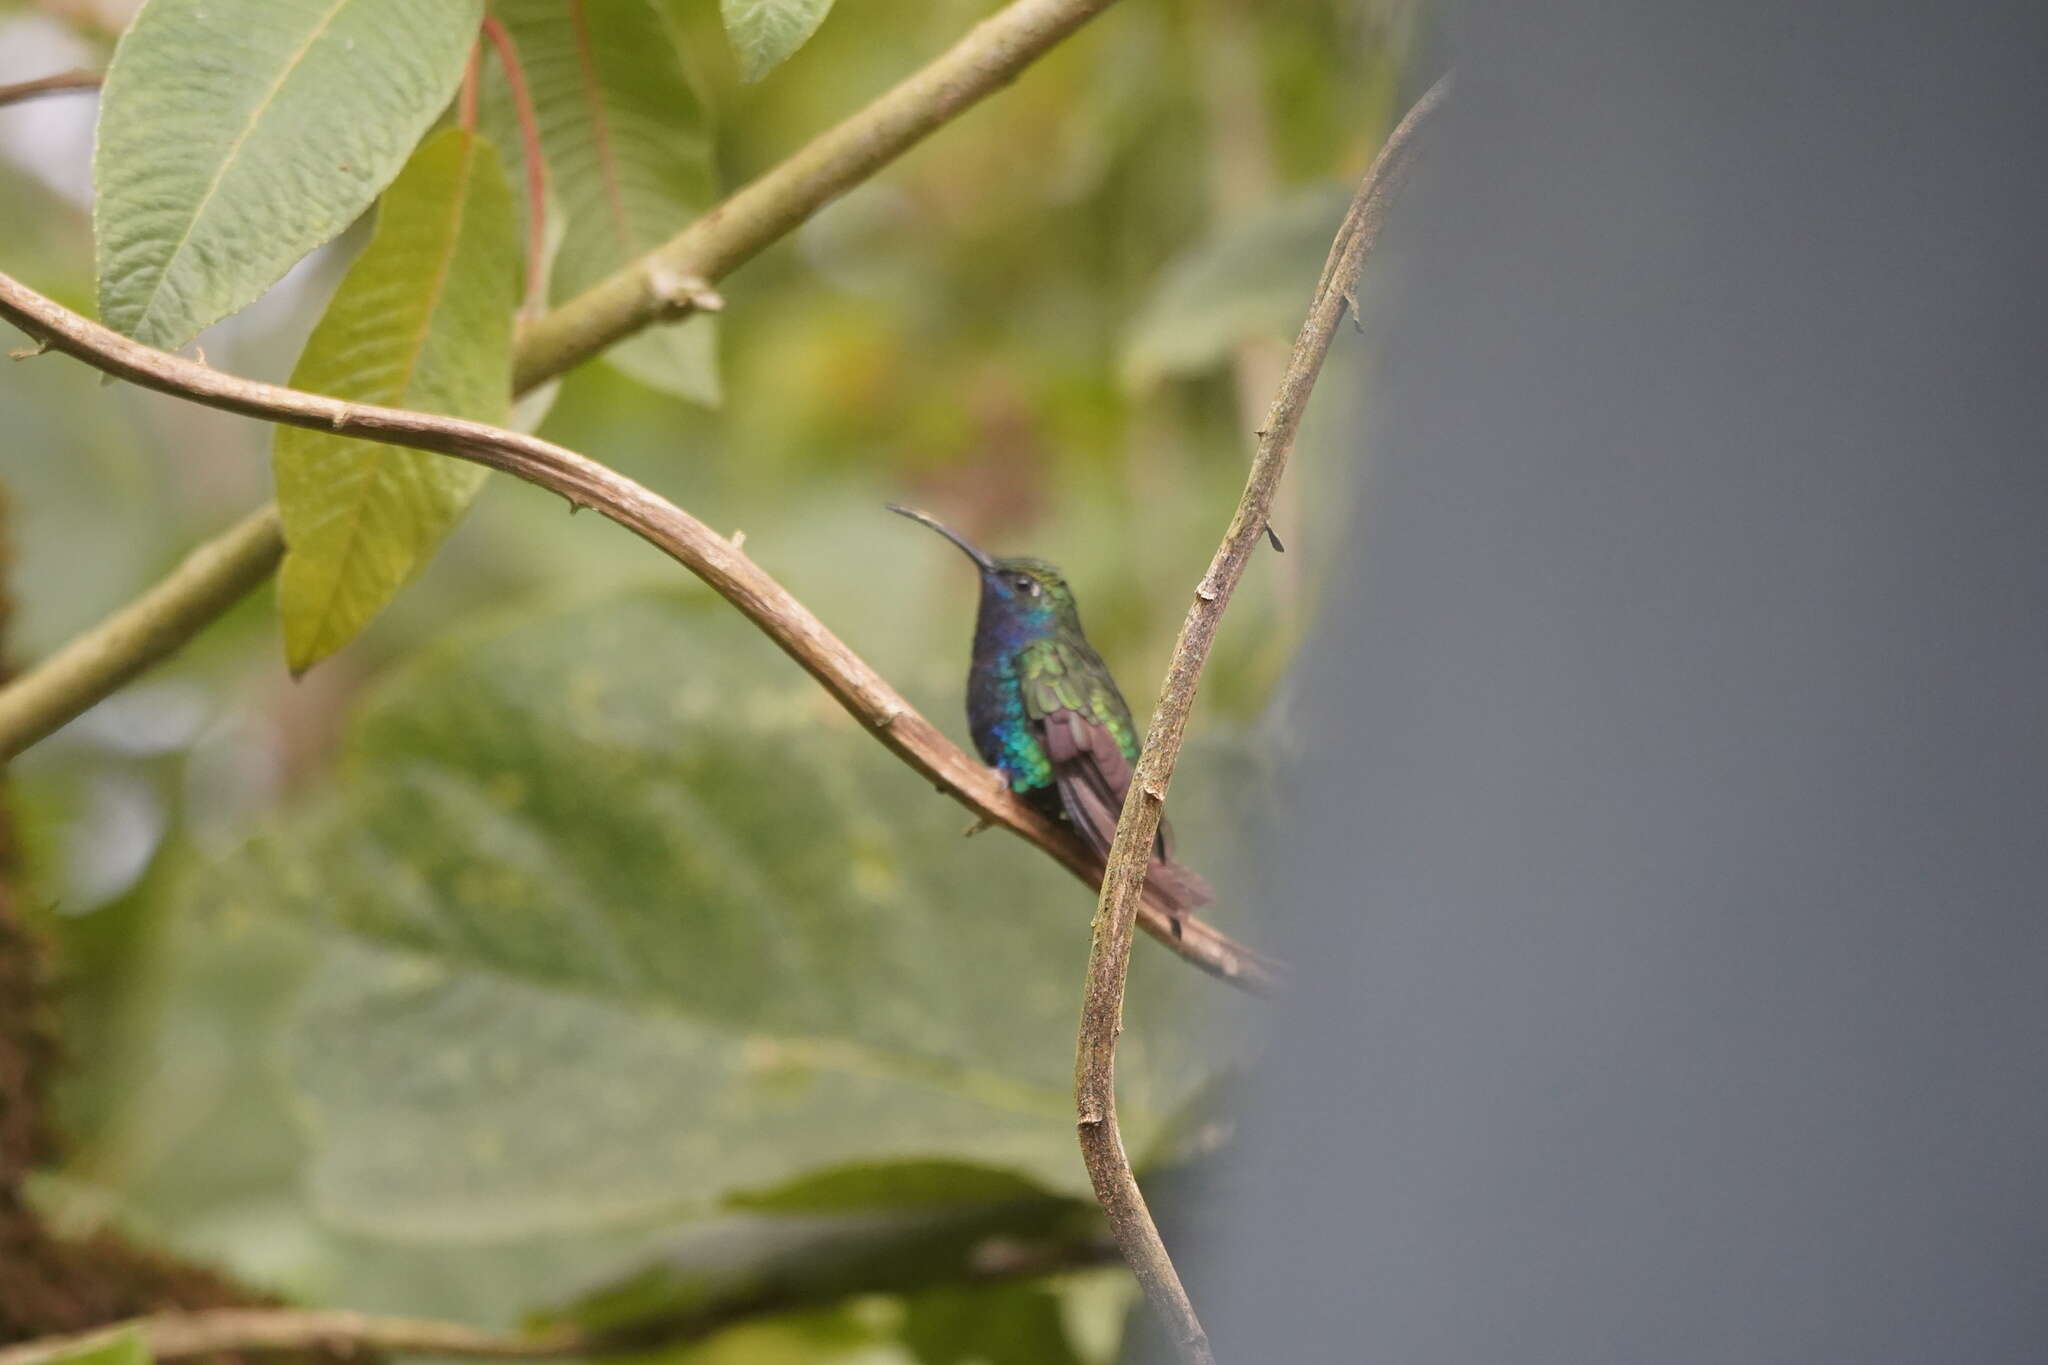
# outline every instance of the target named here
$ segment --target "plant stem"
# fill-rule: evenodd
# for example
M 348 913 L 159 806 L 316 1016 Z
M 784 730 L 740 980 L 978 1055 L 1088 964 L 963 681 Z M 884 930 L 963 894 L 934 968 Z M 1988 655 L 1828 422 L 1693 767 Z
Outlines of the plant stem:
M 1361 184 L 1339 230 L 1260 436 L 1244 492 L 1184 620 L 1109 853 L 1094 920 L 1076 1057 L 1077 1129 L 1091 1181 L 1125 1257 L 1188 1365 L 1214 1365 L 1208 1339 L 1146 1205 L 1121 1142 L 1115 1106 L 1115 1063 L 1134 927 L 1161 812 L 1199 683 L 1220 619 L 1260 539 L 1304 409 L 1361 270 L 1412 160 L 1415 134 L 1446 97 L 1448 76 L 1433 86 L 1394 130 Z
M 819 136 L 683 230 L 678 236 L 552 311 L 522 334 L 515 384 L 520 390 L 566 370 L 657 320 L 681 318 L 695 309 L 692 290 L 723 277 L 1020 73 L 1026 66 L 1114 0 L 1015 0 L 961 38 L 946 52 L 851 117 Z
M 201 545 L 149 591 L 0 690 L 0 762 L 4 762 L 71 720 L 83 709 L 79 702 L 103 699 L 143 671 L 168 656 L 260 584 L 276 569 L 284 549 L 275 505 L 266 505 L 216 538 Z
M 0 86 L 0 107 L 50 94 L 94 90 L 100 89 L 103 77 L 100 73 L 82 70 L 75 70 L 46 77 Z
M 494 14 L 486 13 L 482 26 L 485 37 L 491 42 L 504 74 L 521 137 L 526 183 L 528 236 L 523 311 L 536 315 L 546 307 L 547 224 L 546 219 L 546 169 L 537 117 L 526 76 L 514 42 L 508 30 Z

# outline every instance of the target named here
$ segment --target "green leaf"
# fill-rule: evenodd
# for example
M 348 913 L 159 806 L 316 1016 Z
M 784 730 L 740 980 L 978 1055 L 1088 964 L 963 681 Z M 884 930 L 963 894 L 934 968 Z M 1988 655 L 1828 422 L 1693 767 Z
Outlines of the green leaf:
M 1069 1336 L 1060 1297 L 1043 1286 L 1028 1285 L 935 1290 L 911 1297 L 901 1335 L 904 1342 L 913 1350 L 920 1365 L 1082 1365 Z
M 33 1340 L 14 1347 L 10 1352 L 23 1365 L 151 1365 L 152 1358 L 139 1328 L 132 1325 L 106 1332 L 93 1333 L 75 1344 L 61 1345 L 54 1349 L 40 1349 Z
M 511 198 L 497 157 L 474 135 L 451 127 L 424 143 L 384 197 L 373 239 L 350 269 L 312 335 L 291 380 L 295 387 L 346 399 L 499 423 L 507 415 L 519 252 Z M 293 427 L 279 427 L 273 448 L 277 490 L 288 550 L 277 588 L 288 662 L 300 672 L 346 644 L 389 600 L 434 549 L 480 487 L 486 470 L 453 458 Z
M 917 1292 L 933 1285 L 958 1283 L 986 1276 L 991 1245 L 1007 1248 L 1019 1261 L 1064 1262 L 1099 1245 L 1107 1230 L 1092 1199 L 1039 1196 L 1006 1204 L 898 1210 L 872 1209 L 806 1216 L 729 1214 L 690 1223 L 646 1248 L 630 1273 L 613 1276 L 544 1317 L 600 1335 L 649 1338 L 660 1324 L 726 1321 L 733 1309 L 768 1301 L 792 1306 L 829 1303 L 851 1296 Z
M 1055 1192 L 1086 1190 L 1071 1131 L 1072 1038 L 1090 895 L 1039 853 L 1013 840 L 961 840 L 964 815 L 886 753 L 723 603 L 638 596 L 549 612 L 429 656 L 370 702 L 352 741 L 348 781 L 329 808 L 289 826 L 197 893 L 200 903 L 290 916 L 337 936 L 289 1037 L 287 1066 L 309 1128 L 312 1193 L 325 1214 L 349 1226 L 405 1238 L 502 1238 L 709 1211 L 725 1198 L 847 1163 L 945 1161 L 1005 1169 Z M 1177 1107 L 1234 1051 L 1243 1003 L 1159 949 L 1140 949 L 1120 1070 L 1126 1138 L 1142 1158 Z M 1229 826 L 1194 820 L 1182 838 L 1222 863 Z
M 565 219 L 551 278 L 551 297 L 558 302 L 578 294 L 671 237 L 716 202 L 716 180 L 707 109 L 687 77 L 669 28 L 650 0 L 494 0 L 492 7 L 512 39 L 531 91 L 554 203 Z M 606 359 L 642 382 L 692 401 L 714 405 L 720 400 L 714 322 L 700 316 L 680 325 L 657 326 L 606 351 Z M 486 120 L 493 127 L 510 123 L 510 94 L 494 63 L 483 92 Z
M 957 1162 L 917 1161 L 846 1166 L 808 1174 L 773 1189 L 736 1191 L 725 1199 L 726 1207 L 766 1212 L 843 1212 L 880 1208 L 936 1208 L 1028 1200 L 1043 1194 L 1042 1186 L 1011 1173 Z
M 810 38 L 832 8 L 832 0 L 720 0 L 720 13 L 727 34 L 740 63 L 743 80 L 750 82 L 757 81 L 788 58 Z
M 1221 363 L 1238 343 L 1257 338 L 1287 339 L 1298 329 L 1349 200 L 1347 191 L 1338 185 L 1316 185 L 1288 197 L 1179 257 L 1167 267 L 1127 335 L 1122 362 L 1124 381 L 1134 388 L 1145 388 L 1165 377 L 1196 373 Z
M 208 325 L 253 301 L 307 252 L 334 237 L 375 199 L 457 87 L 481 17 L 480 0 L 149 0 L 121 41 L 104 84 L 94 165 L 100 309 L 105 323 L 151 345 L 175 350 Z

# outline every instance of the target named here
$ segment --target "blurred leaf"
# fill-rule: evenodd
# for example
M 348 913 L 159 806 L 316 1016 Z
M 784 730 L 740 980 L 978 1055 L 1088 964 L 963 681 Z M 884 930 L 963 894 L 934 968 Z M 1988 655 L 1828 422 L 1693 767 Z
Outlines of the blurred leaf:
M 1238 343 L 1255 338 L 1289 339 L 1299 327 L 1349 199 L 1349 190 L 1329 183 L 1297 192 L 1180 257 L 1166 268 L 1123 343 L 1122 370 L 1126 384 L 1143 389 L 1168 376 L 1195 373 L 1221 363 Z
M 1027 1200 L 1044 1194 L 1043 1187 L 1010 1173 L 962 1163 L 939 1161 L 858 1164 L 809 1174 L 774 1189 L 735 1192 L 726 1199 L 726 1207 L 765 1212 L 842 1212 L 879 1208 L 933 1208 Z
M 424 144 L 383 199 L 375 236 L 351 268 L 312 335 L 291 380 L 294 387 L 351 400 L 499 423 L 508 410 L 518 251 L 510 196 L 497 157 L 473 134 L 451 127 Z M 487 470 L 446 456 L 354 439 L 329 432 L 279 426 L 273 461 L 287 546 L 278 593 L 288 664 L 300 673 L 351 640 L 428 557 L 480 487 Z
M 550 289 L 557 301 L 572 297 L 668 239 L 715 202 L 716 182 L 707 110 L 687 77 L 669 29 L 649 0 L 493 0 L 492 8 L 508 29 L 530 87 L 548 168 L 552 201 L 564 218 Z M 682 325 L 656 326 L 606 352 L 607 359 L 644 383 L 699 403 L 715 405 L 720 399 L 713 320 L 699 316 Z
M 633 1272 L 585 1293 L 550 1319 L 601 1335 L 632 1339 L 674 1336 L 728 1321 L 738 1312 L 799 1311 L 862 1296 L 909 1293 L 976 1280 L 1008 1266 L 1069 1266 L 1099 1257 L 1108 1235 L 1093 1201 L 1038 1196 L 1019 1202 L 931 1210 L 876 1210 L 805 1216 L 731 1214 L 698 1221 L 660 1245 Z
M 175 350 L 213 322 L 251 302 L 310 250 L 335 236 L 372 202 L 456 89 L 480 21 L 482 0 L 303 0 L 299 3 L 233 3 L 229 0 L 150 0 L 120 43 L 105 82 L 94 165 L 101 310 L 105 323 L 151 345 Z
M 35 1342 L 22 1347 L 24 1365 L 150 1365 L 152 1357 L 145 1344 L 139 1328 L 131 1326 L 108 1334 L 93 1334 L 81 1345 L 30 1356 L 25 1353 L 35 1349 Z
M 1070 1341 L 1059 1296 L 1042 1286 L 1027 1284 L 988 1289 L 952 1289 L 927 1292 L 911 1297 L 901 1337 L 915 1352 L 920 1365 L 1080 1365 L 1081 1360 Z
M 963 815 L 883 751 L 723 604 L 639 597 L 561 610 L 433 655 L 380 694 L 359 724 L 341 799 L 257 849 L 199 900 L 289 913 L 355 940 L 328 953 L 291 1037 L 289 1065 L 309 1126 L 314 1197 L 338 1221 L 398 1237 L 504 1237 L 707 1209 L 726 1196 L 843 1163 L 942 1159 L 1008 1168 L 1059 1191 L 1085 1189 L 1069 1112 L 1074 994 L 1086 952 L 1086 892 L 1035 851 L 1005 840 L 960 840 Z M 1128 1141 L 1142 1155 L 1169 1115 L 1227 1056 L 1203 1022 L 1224 1033 L 1240 1003 L 1165 953 L 1142 951 L 1122 1069 Z
M 742 78 L 749 83 L 759 80 L 799 49 L 813 35 L 832 7 L 832 0 L 720 0 L 720 13 L 726 32 L 740 63 Z

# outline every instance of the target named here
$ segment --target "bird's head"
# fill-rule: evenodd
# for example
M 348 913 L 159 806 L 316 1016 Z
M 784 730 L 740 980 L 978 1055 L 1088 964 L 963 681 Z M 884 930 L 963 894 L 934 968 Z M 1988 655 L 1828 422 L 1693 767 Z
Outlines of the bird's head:
M 887 508 L 924 525 L 951 541 L 975 563 L 981 579 L 981 611 L 986 622 L 1010 622 L 1027 629 L 1044 630 L 1064 626 L 1079 631 L 1078 615 L 1072 592 L 1057 567 L 1043 560 L 1029 557 L 997 558 L 990 556 L 949 527 L 920 511 L 892 503 Z

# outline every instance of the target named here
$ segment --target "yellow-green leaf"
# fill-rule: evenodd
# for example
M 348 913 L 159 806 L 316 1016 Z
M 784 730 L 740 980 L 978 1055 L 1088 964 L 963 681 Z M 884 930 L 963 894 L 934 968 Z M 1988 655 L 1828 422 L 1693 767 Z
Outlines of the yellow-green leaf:
M 481 19 L 481 0 L 149 0 L 119 45 L 104 87 L 95 155 L 95 222 L 102 317 L 109 325 L 154 346 L 176 349 L 213 322 L 253 301 L 307 252 L 335 236 L 366 208 L 392 177 L 456 87 Z
M 422 145 L 384 197 L 373 240 L 350 269 L 309 341 L 292 380 L 293 386 L 362 403 L 399 407 L 502 423 L 509 408 L 511 352 L 519 259 L 514 206 L 497 155 L 476 135 L 450 128 Z M 479 488 L 485 470 L 447 457 L 297 428 L 279 428 L 273 457 L 288 552 L 279 579 L 279 602 L 289 666 L 300 672 L 344 645 L 383 607 L 436 546 Z

